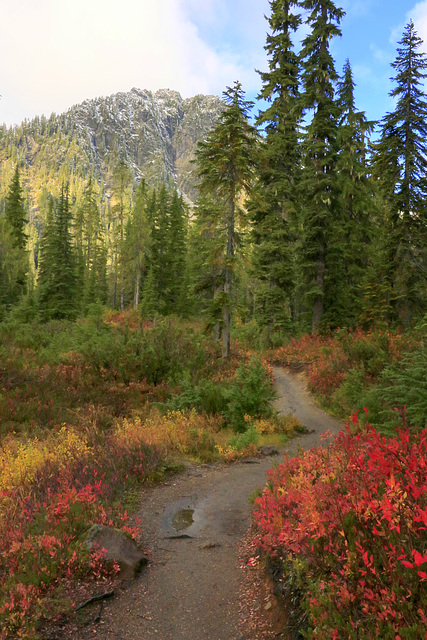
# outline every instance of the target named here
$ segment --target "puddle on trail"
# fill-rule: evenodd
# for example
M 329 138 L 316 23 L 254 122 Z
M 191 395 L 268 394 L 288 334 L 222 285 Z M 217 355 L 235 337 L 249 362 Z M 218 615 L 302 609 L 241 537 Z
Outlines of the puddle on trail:
M 191 526 L 194 521 L 193 517 L 194 511 L 193 509 L 182 509 L 173 515 L 172 524 L 173 528 L 177 531 L 181 531 Z

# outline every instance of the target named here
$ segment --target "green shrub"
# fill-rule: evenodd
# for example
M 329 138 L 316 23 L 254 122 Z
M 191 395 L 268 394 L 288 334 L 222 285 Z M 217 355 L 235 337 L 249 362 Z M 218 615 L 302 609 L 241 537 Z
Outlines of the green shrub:
M 238 451 L 242 451 L 252 444 L 256 445 L 259 441 L 260 435 L 254 426 L 250 426 L 245 432 L 237 434 L 228 440 L 227 444 Z
M 381 408 L 379 412 L 379 417 L 386 428 L 392 431 L 401 420 L 402 414 L 409 426 L 417 426 L 419 430 L 427 425 L 427 347 L 421 347 L 420 349 L 403 357 L 399 364 L 387 366 L 384 370 L 377 387 L 372 391 L 371 396 L 374 401 L 378 403 Z
M 252 417 L 270 417 L 274 412 L 270 402 L 275 398 L 274 388 L 266 370 L 260 359 L 254 357 L 249 363 L 242 365 L 237 369 L 235 379 L 218 383 L 207 379 L 202 379 L 197 385 L 193 384 L 188 374 L 182 380 L 180 384 L 182 390 L 181 394 L 173 396 L 163 405 L 166 410 L 185 410 L 193 408 L 200 412 L 212 415 L 217 414 L 223 415 L 228 424 L 237 432 L 242 432 L 246 430 L 245 414 Z
M 358 409 L 365 390 L 366 380 L 366 374 L 363 365 L 359 367 L 350 369 L 345 375 L 345 378 L 342 384 L 333 394 L 333 402 L 347 412 L 352 412 Z
M 271 403 L 275 397 L 275 393 L 273 385 L 263 364 L 259 358 L 254 357 L 248 364 L 241 365 L 237 370 L 235 379 L 225 393 L 227 401 L 227 406 L 224 415 L 227 420 L 230 424 L 237 432 L 243 432 L 246 428 L 245 415 L 256 417 L 269 417 L 274 413 Z
M 227 408 L 226 391 L 227 383 L 218 383 L 208 379 L 202 379 L 196 387 L 192 382 L 189 373 L 179 382 L 182 392 L 178 395 L 172 396 L 165 405 L 165 408 L 169 410 L 185 410 L 194 408 L 201 413 L 205 413 L 209 415 L 220 414 L 224 414 Z

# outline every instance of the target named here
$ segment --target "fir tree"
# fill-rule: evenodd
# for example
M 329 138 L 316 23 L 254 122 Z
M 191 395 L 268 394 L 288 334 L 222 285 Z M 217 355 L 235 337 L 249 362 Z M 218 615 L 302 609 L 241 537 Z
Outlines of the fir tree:
M 273 327 L 285 323 L 290 314 L 290 303 L 294 287 L 293 260 L 294 230 L 296 198 L 295 183 L 299 166 L 298 139 L 298 125 L 300 117 L 297 100 L 298 92 L 299 61 L 294 49 L 291 37 L 301 23 L 300 15 L 291 13 L 292 7 L 298 3 L 287 0 L 271 0 L 270 32 L 265 48 L 269 57 L 269 72 L 260 73 L 263 83 L 263 87 L 259 97 L 270 103 L 267 109 L 259 114 L 257 124 L 265 127 L 266 139 L 261 148 L 259 166 L 259 179 L 250 204 L 253 227 L 254 250 L 253 254 L 254 272 L 260 284 L 257 289 L 257 304 L 261 323 L 267 325 L 270 333 Z
M 168 242 L 168 275 L 169 279 L 168 294 L 168 313 L 185 314 L 187 305 L 186 284 L 187 225 L 187 210 L 182 198 L 175 189 L 172 194 L 170 203 L 169 228 L 170 230 Z
M 82 280 L 83 298 L 84 308 L 95 302 L 105 303 L 107 295 L 106 276 L 106 261 L 105 230 L 96 196 L 94 182 L 90 176 L 84 190 L 82 204 L 77 212 L 75 224 L 75 232 L 80 276 Z
M 304 142 L 303 170 L 300 183 L 301 198 L 304 198 L 304 215 L 302 220 L 304 236 L 304 262 L 302 266 L 306 275 L 306 302 L 311 306 L 312 332 L 318 330 L 324 311 L 325 288 L 328 253 L 337 211 L 336 203 L 337 193 L 335 174 L 336 166 L 336 147 L 338 110 L 334 98 L 334 84 L 338 77 L 329 48 L 332 37 L 340 35 L 339 23 L 345 13 L 330 0 L 302 0 L 299 5 L 309 12 L 306 22 L 311 28 L 309 35 L 304 39 L 301 53 L 303 90 L 301 96 L 301 106 L 305 113 L 313 112 L 312 118 L 307 127 Z
M 0 220 L 0 313 L 9 310 L 11 306 L 16 304 L 22 295 L 23 291 L 22 281 L 28 267 L 28 259 L 26 253 L 19 248 L 16 243 L 16 237 L 11 226 L 3 216 Z
M 120 308 L 123 312 L 125 301 L 125 286 L 124 282 L 125 274 L 125 267 L 123 257 L 125 238 L 126 221 L 130 208 L 130 196 L 129 191 L 130 187 L 131 175 L 129 168 L 122 160 L 115 167 L 112 177 L 111 202 L 109 216 L 111 252 L 110 258 L 112 269 L 112 296 L 113 308 L 119 301 Z
M 25 226 L 27 222 L 22 190 L 20 182 L 20 177 L 18 165 L 16 165 L 14 175 L 10 184 L 8 194 L 6 198 L 5 215 L 13 232 L 16 246 L 20 249 L 25 249 L 26 244 L 28 237 L 25 231 Z
M 369 250 L 373 232 L 372 219 L 374 211 L 373 198 L 373 185 L 368 176 L 368 167 L 366 158 L 368 137 L 375 123 L 367 121 L 364 112 L 357 111 L 355 104 L 353 75 L 348 59 L 343 67 L 343 76 L 337 84 L 337 103 L 339 110 L 337 141 L 336 179 L 337 191 L 337 214 L 330 240 L 325 281 L 325 319 L 329 324 L 337 326 L 357 324 L 360 312 L 362 285 L 368 264 Z
M 67 184 L 62 190 L 60 198 L 56 203 L 52 200 L 41 244 L 40 260 L 38 274 L 38 301 L 41 314 L 44 319 L 61 318 L 70 318 L 75 316 L 77 312 L 76 267 L 76 256 L 71 236 L 71 212 L 69 204 L 69 189 Z
M 247 116 L 252 104 L 244 99 L 244 94 L 240 83 L 236 82 L 232 88 L 228 87 L 224 94 L 227 106 L 221 115 L 217 124 L 211 131 L 205 141 L 199 143 L 196 154 L 200 183 L 199 187 L 201 195 L 218 199 L 221 207 L 219 219 L 212 221 L 220 228 L 225 229 L 226 236 L 223 251 L 224 260 L 223 265 L 222 322 L 223 326 L 222 337 L 222 356 L 228 359 L 230 351 L 230 324 L 232 300 L 232 284 L 235 265 L 234 259 L 236 242 L 236 227 L 238 223 L 245 224 L 247 215 L 240 204 L 240 198 L 248 194 L 251 188 L 254 172 L 255 148 L 257 140 L 256 130 L 248 121 Z
M 419 50 L 423 41 L 418 37 L 412 21 L 405 27 L 393 66 L 397 73 L 392 79 L 396 85 L 389 95 L 397 100 L 395 110 L 382 118 L 379 141 L 375 146 L 375 170 L 388 203 L 389 214 L 385 222 L 389 239 L 389 261 L 393 268 L 389 274 L 394 306 L 405 326 L 409 325 L 414 315 L 422 313 L 426 307 L 427 272 L 426 268 L 427 218 L 426 200 L 427 196 L 427 98 L 422 84 L 427 75 L 427 55 Z
M 152 267 L 150 267 L 143 283 L 141 301 L 140 308 L 142 316 L 149 319 L 153 318 L 158 312 L 158 297 L 156 287 L 154 272 Z
M 125 260 L 127 279 L 135 308 L 139 307 L 141 294 L 141 283 L 144 276 L 147 272 L 149 258 L 151 250 L 151 232 L 147 215 L 147 188 L 143 180 L 136 190 L 134 205 L 126 227 L 125 256 Z
M 169 213 L 170 199 L 167 186 L 163 183 L 158 191 L 153 191 L 148 207 L 148 214 L 151 226 L 151 260 L 150 265 L 152 273 L 155 290 L 157 294 L 157 307 L 156 311 L 162 314 L 167 313 L 167 295 L 169 283 L 168 246 L 171 229 Z

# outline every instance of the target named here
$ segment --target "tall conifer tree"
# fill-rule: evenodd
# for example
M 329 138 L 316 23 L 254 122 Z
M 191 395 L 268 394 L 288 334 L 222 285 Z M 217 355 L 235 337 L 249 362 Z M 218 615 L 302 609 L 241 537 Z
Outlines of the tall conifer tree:
M 7 305 L 15 304 L 24 294 L 29 266 L 28 255 L 26 248 L 28 237 L 24 229 L 27 223 L 25 207 L 18 165 L 16 165 L 14 174 L 9 187 L 5 205 L 5 219 L 2 224 L 1 233 L 2 255 L 0 259 L 2 263 L 3 283 L 1 287 L 5 294 L 0 296 Z
M 168 308 L 170 313 L 174 313 L 185 314 L 187 297 L 186 292 L 186 283 L 187 285 L 186 270 L 187 238 L 187 211 L 183 199 L 175 189 L 171 195 L 170 206 L 170 222 L 169 226 L 170 230 L 168 242 L 169 283 L 168 290 Z
M 228 87 L 224 94 L 227 106 L 219 118 L 218 122 L 203 142 L 199 143 L 196 153 L 200 183 L 199 187 L 201 195 L 219 199 L 220 208 L 220 218 L 212 222 L 225 230 L 225 240 L 223 250 L 223 278 L 222 313 L 222 354 L 225 359 L 230 355 L 230 331 L 233 275 L 235 266 L 236 228 L 238 223 L 245 224 L 247 219 L 246 213 L 240 205 L 240 197 L 249 195 L 254 174 L 255 150 L 257 139 L 256 129 L 248 122 L 248 113 L 253 104 L 245 100 L 241 84 L 237 81 L 232 88 Z
M 28 238 L 25 232 L 25 226 L 27 222 L 22 190 L 18 165 L 16 165 L 14 175 L 11 182 L 6 200 L 5 215 L 13 232 L 15 239 L 16 246 L 21 249 L 24 249 Z
M 77 212 L 75 223 L 75 237 L 77 249 L 78 271 L 79 278 L 81 282 L 83 302 L 84 307 L 96 301 L 105 303 L 107 294 L 106 287 L 106 265 L 105 226 L 101 218 L 99 205 L 97 201 L 93 179 L 90 176 L 84 190 L 82 203 Z
M 110 231 L 111 253 L 110 258 L 112 265 L 112 296 L 113 308 L 119 303 L 121 311 L 124 311 L 125 295 L 125 286 L 124 282 L 125 272 L 125 267 L 123 259 L 125 236 L 126 221 L 130 208 L 130 194 L 131 174 L 129 168 L 124 161 L 120 161 L 116 166 L 113 172 L 112 179 L 110 216 Z
M 147 214 L 147 199 L 148 197 L 146 184 L 143 180 L 138 186 L 136 192 L 134 205 L 126 227 L 125 260 L 128 288 L 131 292 L 135 309 L 139 306 L 141 295 L 141 282 L 148 272 L 148 265 L 151 248 L 151 231 Z
M 259 97 L 267 101 L 270 105 L 259 114 L 257 124 L 265 127 L 266 137 L 260 153 L 259 180 L 254 190 L 250 208 L 253 224 L 253 234 L 254 248 L 253 252 L 254 272 L 260 284 L 257 289 L 257 305 L 261 322 L 269 327 L 269 332 L 276 326 L 282 324 L 290 316 L 290 304 L 294 287 L 293 258 L 296 194 L 295 185 L 299 164 L 298 139 L 298 125 L 300 118 L 298 105 L 299 61 L 292 42 L 292 36 L 301 24 L 300 15 L 292 13 L 292 8 L 298 3 L 290 0 L 271 0 L 271 14 L 268 20 L 271 32 L 267 36 L 266 50 L 269 57 L 269 72 L 260 72 L 263 83 L 263 87 Z
M 423 87 L 427 72 L 427 55 L 419 50 L 423 41 L 418 37 L 412 20 L 405 28 L 397 52 L 397 56 L 392 65 L 397 74 L 392 78 L 396 86 L 389 94 L 397 100 L 395 110 L 382 118 L 380 139 L 375 146 L 375 170 L 388 203 L 389 215 L 385 222 L 389 237 L 388 248 L 390 271 L 385 276 L 389 278 L 393 301 L 397 314 L 407 327 L 415 314 L 425 311 L 427 303 L 427 272 L 426 261 L 427 231 L 427 97 Z
M 368 175 L 367 153 L 368 137 L 375 123 L 367 121 L 365 113 L 357 110 L 355 104 L 353 75 L 348 59 L 343 67 L 343 75 L 337 84 L 337 103 L 339 110 L 337 141 L 336 183 L 337 187 L 337 214 L 331 235 L 328 256 L 325 292 L 325 319 L 332 325 L 356 325 L 359 319 L 362 290 L 362 282 L 366 271 L 372 234 L 372 219 L 374 211 L 373 198 L 373 184 Z
M 69 204 L 69 189 L 67 185 L 62 187 L 60 199 L 55 203 L 52 199 L 41 244 L 41 248 L 38 278 L 38 299 L 40 311 L 44 319 L 61 318 L 70 318 L 75 316 L 77 312 L 76 271 L 76 256 L 71 234 L 71 212 Z
M 338 78 L 329 46 L 332 37 L 341 35 L 339 24 L 345 13 L 330 0 L 300 0 L 300 6 L 309 12 L 306 21 L 311 30 L 310 34 L 304 39 L 301 53 L 302 67 L 302 85 L 301 106 L 307 115 L 312 112 L 312 118 L 307 127 L 304 139 L 304 150 L 303 169 L 300 185 L 305 210 L 303 218 L 304 248 L 303 252 L 304 258 L 303 266 L 306 276 L 306 300 L 311 309 L 311 324 L 313 333 L 319 328 L 324 311 L 325 285 L 328 280 L 326 272 L 331 236 L 337 214 L 336 151 L 338 109 L 335 101 L 334 84 Z

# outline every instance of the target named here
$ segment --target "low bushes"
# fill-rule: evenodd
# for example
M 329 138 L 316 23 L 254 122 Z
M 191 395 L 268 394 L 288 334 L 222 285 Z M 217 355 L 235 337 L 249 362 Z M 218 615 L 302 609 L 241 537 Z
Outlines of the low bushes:
M 247 428 L 246 416 L 257 418 L 273 418 L 274 412 L 271 403 L 275 397 L 275 393 L 270 373 L 267 366 L 258 358 L 253 357 L 249 362 L 241 364 L 231 378 L 219 381 L 203 379 L 195 386 L 188 378 L 181 383 L 182 393 L 172 397 L 165 405 L 166 409 L 177 410 L 185 410 L 193 408 L 202 413 L 222 416 L 226 424 L 237 432 L 244 432 Z
M 224 365 L 217 347 L 192 326 L 187 327 L 175 319 L 166 318 L 155 323 L 144 323 L 137 314 L 98 315 L 72 323 L 64 321 L 30 325 L 7 322 L 0 325 L 0 571 L 0 639 L 35 639 L 42 623 L 72 610 L 68 586 L 77 579 L 86 582 L 107 576 L 102 557 L 87 552 L 81 544 L 84 531 L 95 522 L 129 530 L 128 510 L 142 482 L 162 476 L 172 457 L 185 456 L 204 461 L 223 459 L 233 460 L 252 451 L 250 437 L 228 444 L 235 431 L 258 428 L 260 437 L 277 429 L 280 437 L 296 425 L 270 423 L 272 387 L 268 371 L 259 360 L 237 366 L 249 356 L 236 350 L 230 364 Z M 175 398 L 174 391 L 184 391 Z
M 408 424 L 422 428 L 425 424 L 427 401 L 427 388 L 424 380 L 427 360 L 426 351 L 423 340 L 423 330 L 413 332 L 412 336 L 391 332 L 354 330 L 350 331 L 340 329 L 330 336 L 303 336 L 299 339 L 294 339 L 287 345 L 271 353 L 270 360 L 290 366 L 304 366 L 310 388 L 327 408 L 345 417 L 367 405 L 370 409 L 370 422 L 386 432 L 392 433 L 396 424 L 393 408 L 402 409 L 406 403 Z
M 418 640 L 425 637 L 427 621 L 427 430 L 412 434 L 405 427 L 395 437 L 388 440 L 368 426 L 363 433 L 352 435 L 348 427 L 328 448 L 312 450 L 288 460 L 270 472 L 268 486 L 257 500 L 255 516 L 259 532 L 258 543 L 272 558 L 279 570 L 281 583 L 290 601 L 299 602 L 290 623 L 300 628 L 303 637 L 322 640 L 341 639 L 374 640 Z M 354 414 L 352 427 L 360 432 L 361 426 Z
M 107 574 L 100 554 L 89 554 L 82 545 L 81 536 L 94 522 L 122 528 L 130 532 L 125 507 L 120 506 L 124 499 L 124 490 L 150 476 L 159 464 L 160 456 L 156 449 L 147 445 L 133 433 L 124 438 L 123 429 L 115 429 L 107 436 L 63 428 L 43 441 L 35 439 L 20 442 L 13 439 L 3 443 L 0 456 L 0 639 L 37 638 L 37 629 L 42 620 L 71 610 L 71 602 L 63 592 L 67 580 L 85 577 L 99 578 Z

